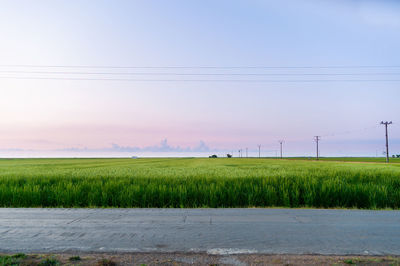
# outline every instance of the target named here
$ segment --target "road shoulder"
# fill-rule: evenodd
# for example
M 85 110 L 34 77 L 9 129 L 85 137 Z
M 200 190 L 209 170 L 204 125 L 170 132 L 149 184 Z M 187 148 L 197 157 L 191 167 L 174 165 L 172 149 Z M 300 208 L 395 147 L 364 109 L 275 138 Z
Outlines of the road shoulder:
M 284 255 L 252 254 L 226 255 L 213 255 L 205 253 L 182 253 L 178 252 L 172 253 L 142 253 L 68 253 L 46 254 L 0 254 L 0 262 L 14 261 L 18 263 L 12 265 L 38 265 L 41 263 L 48 263 L 44 265 L 69 265 L 234 265 L 238 266 L 253 265 L 349 265 L 353 264 L 362 265 L 400 265 L 400 256 L 340 256 L 318 255 Z

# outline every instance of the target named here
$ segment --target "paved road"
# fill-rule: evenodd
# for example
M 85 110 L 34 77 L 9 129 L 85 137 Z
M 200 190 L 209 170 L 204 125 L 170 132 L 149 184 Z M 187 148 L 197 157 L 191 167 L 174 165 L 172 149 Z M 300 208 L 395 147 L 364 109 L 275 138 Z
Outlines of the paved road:
M 8 209 L 2 208 L 0 212 L 0 252 L 62 252 L 79 250 L 83 252 L 171 252 L 175 251 L 192 252 L 205 252 L 212 254 L 264 253 L 287 254 L 336 254 L 341 255 L 350 254 L 379 255 L 383 254 L 400 255 L 400 211 L 319 210 L 279 209 Z

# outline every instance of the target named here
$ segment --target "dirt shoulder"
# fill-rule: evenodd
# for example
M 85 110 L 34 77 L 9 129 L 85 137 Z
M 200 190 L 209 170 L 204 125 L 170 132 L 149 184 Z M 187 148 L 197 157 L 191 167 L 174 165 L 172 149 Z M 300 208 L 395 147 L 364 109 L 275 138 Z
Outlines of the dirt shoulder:
M 211 255 L 204 253 L 64 253 L 60 254 L 0 254 L 0 265 L 105 265 L 184 265 L 234 265 L 238 266 L 245 265 L 400 265 L 400 256 L 334 256 L 312 255 L 274 255 L 252 254 L 228 255 Z

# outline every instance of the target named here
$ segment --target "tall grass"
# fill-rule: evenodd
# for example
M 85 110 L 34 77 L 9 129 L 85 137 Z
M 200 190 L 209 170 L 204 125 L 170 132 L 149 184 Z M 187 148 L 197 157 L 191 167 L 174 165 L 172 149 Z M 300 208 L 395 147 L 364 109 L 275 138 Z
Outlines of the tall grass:
M 385 208 L 400 209 L 400 165 L 299 161 L 284 161 L 264 159 L 92 159 L 17 159 L 13 160 L 0 160 L 0 207 L 188 207 L 192 208 L 203 207 L 268 207 L 272 206 L 291 207 L 306 207 L 329 208 L 336 207 L 378 209 Z

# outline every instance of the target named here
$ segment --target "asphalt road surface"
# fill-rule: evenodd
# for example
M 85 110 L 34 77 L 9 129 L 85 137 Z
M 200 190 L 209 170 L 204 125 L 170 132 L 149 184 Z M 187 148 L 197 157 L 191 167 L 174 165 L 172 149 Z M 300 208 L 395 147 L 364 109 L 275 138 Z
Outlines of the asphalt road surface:
M 70 251 L 93 252 L 206 252 L 210 254 L 234 254 L 251 253 L 274 254 L 321 254 L 344 255 L 400 255 L 400 211 L 323 210 L 299 209 L 48 209 L 0 208 L 0 252 L 66 252 Z

